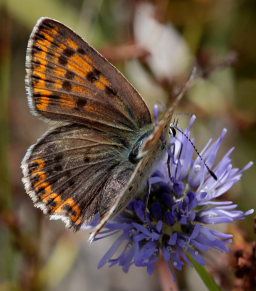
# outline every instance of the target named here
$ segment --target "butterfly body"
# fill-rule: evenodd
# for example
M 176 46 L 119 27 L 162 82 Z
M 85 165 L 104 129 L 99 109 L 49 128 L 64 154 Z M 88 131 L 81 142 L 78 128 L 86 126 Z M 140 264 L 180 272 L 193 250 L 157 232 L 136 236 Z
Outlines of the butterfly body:
M 118 203 L 114 209 L 113 212 L 109 218 L 109 219 L 116 215 L 119 212 L 125 207 L 126 207 L 129 202 L 144 185 L 145 187 L 145 183 L 147 179 L 152 173 L 154 169 L 156 164 L 161 160 L 166 149 L 163 145 L 162 143 L 159 143 L 142 161 L 138 168 L 138 170 L 134 169 L 134 174 L 131 178 L 132 180 L 132 184 L 127 188 L 123 194 L 122 199 L 118 201 Z
M 40 208 L 53 219 L 62 219 L 68 227 L 77 230 L 91 223 L 96 215 L 100 214 L 100 221 L 93 235 L 112 217 L 125 207 L 145 181 L 166 150 L 169 132 L 169 126 L 173 108 L 169 109 L 162 120 L 155 125 L 152 121 L 148 108 L 139 94 L 116 68 L 70 29 L 57 21 L 47 18 L 40 18 L 30 37 L 27 53 L 26 68 L 26 86 L 29 104 L 32 111 L 35 115 L 47 120 L 56 120 L 62 122 L 59 126 L 49 131 L 33 145 L 29 149 L 22 162 L 23 180 L 27 192 L 34 202 L 36 207 Z

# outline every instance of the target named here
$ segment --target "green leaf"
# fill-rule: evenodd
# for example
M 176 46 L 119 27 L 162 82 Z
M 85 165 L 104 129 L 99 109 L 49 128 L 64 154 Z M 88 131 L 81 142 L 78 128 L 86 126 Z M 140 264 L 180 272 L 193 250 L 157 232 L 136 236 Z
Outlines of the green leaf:
M 188 256 L 190 261 L 193 265 L 195 269 L 201 278 L 204 283 L 210 291 L 222 291 L 222 289 L 217 285 L 215 281 L 209 273 L 206 268 L 195 261 L 191 255 L 187 253 L 187 257 Z

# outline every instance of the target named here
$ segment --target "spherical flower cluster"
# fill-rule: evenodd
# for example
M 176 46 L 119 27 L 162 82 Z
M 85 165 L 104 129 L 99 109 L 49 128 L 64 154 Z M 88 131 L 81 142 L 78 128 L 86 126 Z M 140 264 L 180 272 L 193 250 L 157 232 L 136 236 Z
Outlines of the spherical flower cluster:
M 206 226 L 212 224 L 227 223 L 242 219 L 253 212 L 252 209 L 246 212 L 235 210 L 238 206 L 231 201 L 215 200 L 229 190 L 241 177 L 243 172 L 253 165 L 251 161 L 241 170 L 232 167 L 232 161 L 230 156 L 234 149 L 230 149 L 219 162 L 215 165 L 216 158 L 223 139 L 227 131 L 223 130 L 221 135 L 214 143 L 210 140 L 195 160 L 193 142 L 190 136 L 195 117 L 191 117 L 190 127 L 183 132 L 179 132 L 171 138 L 170 149 L 148 181 L 149 186 L 144 191 L 144 196 L 134 199 L 122 213 L 106 224 L 105 228 L 95 240 L 116 234 L 117 238 L 99 263 L 99 268 L 108 263 L 111 266 L 119 264 L 126 273 L 131 265 L 147 267 L 148 274 L 152 274 L 156 263 L 162 254 L 171 271 L 173 267 L 180 271 L 186 263 L 191 264 L 187 254 L 193 257 L 199 264 L 204 265 L 205 263 L 202 253 L 214 248 L 225 252 L 229 250 L 226 243 L 232 241 L 232 235 L 222 233 Z M 212 171 L 208 170 L 206 164 Z

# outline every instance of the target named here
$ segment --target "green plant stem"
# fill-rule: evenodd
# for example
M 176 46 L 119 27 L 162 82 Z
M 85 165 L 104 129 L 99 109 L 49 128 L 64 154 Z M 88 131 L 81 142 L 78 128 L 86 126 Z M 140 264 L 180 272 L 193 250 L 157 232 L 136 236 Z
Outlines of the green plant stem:
M 222 289 L 220 288 L 212 277 L 206 269 L 206 268 L 195 261 L 190 254 L 187 253 L 187 257 L 188 256 L 190 261 L 193 265 L 195 269 L 206 286 L 209 290 L 210 291 L 222 291 Z

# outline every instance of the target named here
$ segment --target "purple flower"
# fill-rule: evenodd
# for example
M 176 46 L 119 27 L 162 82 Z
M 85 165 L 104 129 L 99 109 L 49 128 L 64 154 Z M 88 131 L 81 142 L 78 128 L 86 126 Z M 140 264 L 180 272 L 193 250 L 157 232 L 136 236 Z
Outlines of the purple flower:
M 227 131 L 223 130 L 221 135 L 213 144 L 211 139 L 197 158 L 193 158 L 195 151 L 190 141 L 191 130 L 196 116 L 192 116 L 189 128 L 185 130 L 183 134 L 179 132 L 171 138 L 170 149 L 148 181 L 150 185 L 149 190 L 145 190 L 144 197 L 133 200 L 122 213 L 106 224 L 105 228 L 95 240 L 116 234 L 117 238 L 111 247 L 100 261 L 98 267 L 102 267 L 107 263 L 111 266 L 119 264 L 126 273 L 131 265 L 147 267 L 148 274 L 152 274 L 156 263 L 162 252 L 171 272 L 171 265 L 178 270 L 182 269 L 185 263 L 191 264 L 187 256 L 188 252 L 201 266 L 206 263 L 201 253 L 214 249 L 226 252 L 229 250 L 226 243 L 232 241 L 232 235 L 224 234 L 207 227 L 208 224 L 215 224 L 231 222 L 242 219 L 246 216 L 253 213 L 252 209 L 245 212 L 236 210 L 237 205 L 230 201 L 216 201 L 215 199 L 227 192 L 241 177 L 243 172 L 252 166 L 252 161 L 241 170 L 232 167 L 232 161 L 230 156 L 234 149 L 229 150 L 217 165 L 216 158 L 223 139 Z M 145 200 L 149 194 L 149 199 L 146 212 Z M 205 162 L 214 173 L 206 169 Z M 217 180 L 213 177 L 215 173 Z

